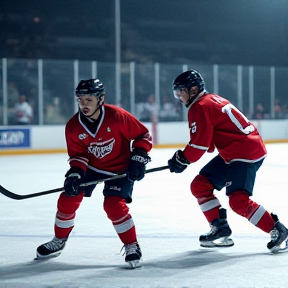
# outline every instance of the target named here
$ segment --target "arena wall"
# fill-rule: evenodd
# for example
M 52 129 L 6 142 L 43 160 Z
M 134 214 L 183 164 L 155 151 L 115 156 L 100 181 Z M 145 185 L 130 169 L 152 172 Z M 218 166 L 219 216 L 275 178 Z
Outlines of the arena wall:
M 66 145 L 64 132 L 65 126 L 63 125 L 43 126 L 2 126 L 0 129 L 0 155 L 34 154 L 39 153 L 62 153 L 66 152 Z M 156 127 L 152 127 L 152 123 L 144 123 L 153 134 L 157 133 L 156 137 L 157 141 L 154 146 L 156 148 L 183 147 L 189 140 L 189 131 L 187 126 L 187 122 L 167 122 L 165 123 L 158 123 Z M 266 143 L 273 143 L 288 142 L 288 119 L 286 120 L 265 120 L 253 121 Z

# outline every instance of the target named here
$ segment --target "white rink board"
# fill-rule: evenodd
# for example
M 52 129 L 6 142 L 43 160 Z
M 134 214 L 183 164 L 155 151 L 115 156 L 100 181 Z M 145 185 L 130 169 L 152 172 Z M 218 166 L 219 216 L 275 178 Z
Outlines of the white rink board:
M 61 149 L 66 150 L 65 131 L 65 125 L 46 125 L 44 126 L 25 126 L 25 128 L 29 128 L 31 133 L 31 145 L 30 150 L 46 150 Z M 157 139 L 157 144 L 162 145 L 179 145 L 177 144 L 186 145 L 189 141 L 189 130 L 187 122 L 166 122 L 162 123 L 158 123 L 156 127 Z M 264 140 L 271 140 L 275 142 L 283 141 L 283 140 L 288 142 L 288 120 L 266 120 L 256 121 L 256 120 L 252 122 L 255 124 Z M 153 130 L 151 123 L 144 123 L 149 130 L 153 137 Z M 0 127 L 4 129 L 17 128 L 12 126 Z M 18 128 L 23 128 L 23 126 L 18 126 Z M 5 150 L 9 150 L 9 148 L 5 148 Z

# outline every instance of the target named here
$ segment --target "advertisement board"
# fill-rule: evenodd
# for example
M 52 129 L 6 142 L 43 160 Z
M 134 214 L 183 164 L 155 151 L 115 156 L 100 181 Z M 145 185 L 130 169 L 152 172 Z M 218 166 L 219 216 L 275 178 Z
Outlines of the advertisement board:
M 7 148 L 30 148 L 30 129 L 26 128 L 1 129 L 0 127 L 0 149 Z

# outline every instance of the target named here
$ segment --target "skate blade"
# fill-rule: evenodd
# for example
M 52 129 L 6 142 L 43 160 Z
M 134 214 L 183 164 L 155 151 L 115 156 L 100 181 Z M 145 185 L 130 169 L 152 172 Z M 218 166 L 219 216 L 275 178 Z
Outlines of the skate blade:
M 61 253 L 62 252 L 59 252 L 45 256 L 41 255 L 37 253 L 36 257 L 33 259 L 36 261 L 43 261 L 58 257 Z
M 230 247 L 234 245 L 234 241 L 230 238 L 224 237 L 222 237 L 213 241 L 201 241 L 200 244 L 201 247 L 209 248 L 218 247 Z
M 284 240 L 286 241 L 282 242 L 280 246 L 272 247 L 274 248 L 270 249 L 270 252 L 273 254 L 281 253 L 286 252 L 288 252 L 288 240 Z
M 141 262 L 140 264 L 141 260 L 142 259 L 138 260 L 135 260 L 126 262 L 130 265 L 130 267 L 133 269 L 140 267 L 141 267 Z

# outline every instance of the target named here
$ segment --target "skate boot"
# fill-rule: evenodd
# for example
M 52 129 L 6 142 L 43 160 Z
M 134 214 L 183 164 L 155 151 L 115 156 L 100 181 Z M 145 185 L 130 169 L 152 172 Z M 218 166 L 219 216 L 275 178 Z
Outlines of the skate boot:
M 229 238 L 228 238 L 232 233 L 231 229 L 230 228 L 226 219 L 226 209 L 221 208 L 220 210 L 219 208 L 219 218 L 214 219 L 210 224 L 211 230 L 209 233 L 202 235 L 199 238 L 201 248 L 202 247 L 209 247 L 207 248 L 216 247 L 229 247 L 234 245 L 233 239 Z
M 269 232 L 271 237 L 271 241 L 267 244 L 267 248 L 273 253 L 276 253 L 280 251 L 287 250 L 288 248 L 288 231 L 286 227 L 280 222 L 276 214 L 271 213 L 271 216 L 275 222 L 274 228 Z M 284 245 L 281 245 L 282 243 L 285 244 L 285 247 L 281 247 Z
M 67 239 L 67 238 L 60 239 L 56 237 L 54 237 L 51 241 L 41 245 L 37 248 L 37 252 L 35 260 L 47 258 L 56 257 L 60 255 L 65 246 Z
M 133 268 L 139 267 L 141 266 L 140 262 L 142 259 L 142 255 L 140 247 L 138 243 L 139 242 L 133 242 L 135 243 L 123 245 L 125 246 L 122 247 L 125 248 L 125 251 L 123 255 L 125 254 L 125 262 L 126 262 Z

